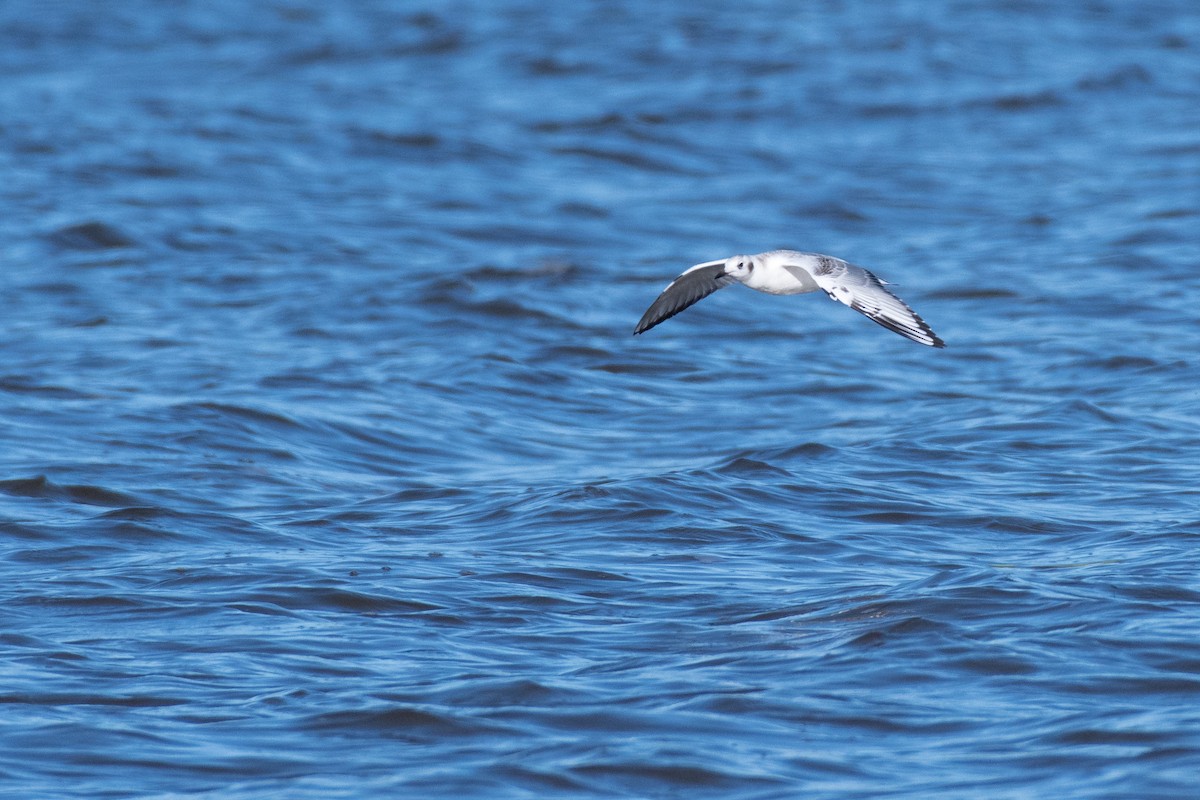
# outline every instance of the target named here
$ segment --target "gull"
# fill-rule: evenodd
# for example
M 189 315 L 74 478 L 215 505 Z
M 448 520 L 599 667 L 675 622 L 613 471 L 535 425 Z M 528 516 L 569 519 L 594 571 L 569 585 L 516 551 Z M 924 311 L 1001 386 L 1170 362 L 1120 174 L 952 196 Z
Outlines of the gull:
M 643 333 L 720 289 L 738 282 L 752 289 L 771 294 L 786 295 L 807 293 L 822 290 L 831 298 L 863 314 L 883 327 L 921 344 L 937 348 L 946 346 L 924 320 L 884 286 L 889 284 L 863 268 L 831 256 L 790 250 L 776 250 L 753 255 L 740 255 L 694 265 L 671 282 L 646 311 L 634 330 L 635 335 Z

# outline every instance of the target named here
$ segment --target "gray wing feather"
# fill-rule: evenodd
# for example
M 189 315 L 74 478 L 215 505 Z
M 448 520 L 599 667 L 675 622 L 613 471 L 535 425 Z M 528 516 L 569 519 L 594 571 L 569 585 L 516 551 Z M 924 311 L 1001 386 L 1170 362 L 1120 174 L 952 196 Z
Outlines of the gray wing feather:
M 645 312 L 634 331 L 634 335 L 642 333 L 677 314 L 716 291 L 737 281 L 724 273 L 724 261 L 698 266 L 688 270 L 673 281 L 658 297 Z
M 837 266 L 825 273 L 814 276 L 819 285 L 832 298 L 863 314 L 878 324 L 915 342 L 937 348 L 945 347 L 944 341 L 936 335 L 927 323 L 901 300 L 885 288 L 884 282 L 867 270 L 841 261 Z

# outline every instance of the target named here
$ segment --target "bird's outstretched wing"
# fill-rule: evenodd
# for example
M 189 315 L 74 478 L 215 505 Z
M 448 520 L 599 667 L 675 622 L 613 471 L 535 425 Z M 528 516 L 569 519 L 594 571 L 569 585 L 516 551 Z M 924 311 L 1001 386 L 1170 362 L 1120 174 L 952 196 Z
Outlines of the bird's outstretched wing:
M 634 335 L 642 333 L 682 311 L 721 288 L 735 283 L 736 279 L 724 273 L 725 260 L 702 263 L 690 268 L 674 280 L 658 297 L 645 312 L 634 331 Z
M 880 325 L 913 341 L 936 348 L 946 347 L 944 341 L 936 335 L 927 323 L 901 300 L 886 289 L 882 281 L 866 269 L 841 261 L 829 260 L 814 271 L 813 277 L 819 286 L 832 298 L 863 314 Z

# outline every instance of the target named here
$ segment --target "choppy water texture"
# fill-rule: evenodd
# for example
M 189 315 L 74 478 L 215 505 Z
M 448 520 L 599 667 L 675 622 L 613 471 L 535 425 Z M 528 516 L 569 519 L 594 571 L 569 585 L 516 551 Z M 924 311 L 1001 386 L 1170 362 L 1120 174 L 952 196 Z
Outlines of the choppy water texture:
M 6 796 L 292 798 L 415 797 L 1011 798 L 1191 796 L 1200 764 L 1200 12 L 1194 2 L 755 2 L 233 3 L 6 3 L 0 6 L 0 660 L 0 779 Z M 949 343 L 944 352 L 916 346 L 819 295 L 783 299 L 730 288 L 640 338 L 629 333 L 667 280 L 696 261 L 783 246 L 837 254 L 885 276 Z

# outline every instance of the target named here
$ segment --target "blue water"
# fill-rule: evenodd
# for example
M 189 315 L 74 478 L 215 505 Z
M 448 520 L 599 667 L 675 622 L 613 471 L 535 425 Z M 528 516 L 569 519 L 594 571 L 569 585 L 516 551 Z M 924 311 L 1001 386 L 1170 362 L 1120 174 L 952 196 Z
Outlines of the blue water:
M 1195 795 L 1200 756 L 1200 12 L 1195 2 L 679 2 L 154 2 L 5 2 L 0 7 L 0 782 L 5 797 L 419 798 L 1177 798 Z M 778 298 L 731 287 L 636 339 L 631 328 L 664 285 L 689 264 L 781 246 L 834 254 L 877 271 L 948 341 L 945 351 L 916 346 L 820 295 Z

